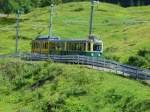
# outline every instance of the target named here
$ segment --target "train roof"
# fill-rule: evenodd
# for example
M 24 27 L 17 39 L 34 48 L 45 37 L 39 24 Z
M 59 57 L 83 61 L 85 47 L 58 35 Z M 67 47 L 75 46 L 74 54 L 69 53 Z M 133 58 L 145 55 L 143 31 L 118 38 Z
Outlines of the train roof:
M 44 35 L 38 35 L 35 40 L 59 40 L 60 38 L 55 36 L 51 36 L 51 37 Z
M 44 35 L 40 36 L 42 35 L 38 36 L 37 37 L 34 41 L 44 41 L 57 42 L 88 42 L 92 40 L 89 39 L 65 39 L 63 40 L 58 37 L 54 36 L 51 37 L 47 36 L 42 36 Z M 95 42 L 101 42 L 103 41 L 99 40 L 95 39 Z

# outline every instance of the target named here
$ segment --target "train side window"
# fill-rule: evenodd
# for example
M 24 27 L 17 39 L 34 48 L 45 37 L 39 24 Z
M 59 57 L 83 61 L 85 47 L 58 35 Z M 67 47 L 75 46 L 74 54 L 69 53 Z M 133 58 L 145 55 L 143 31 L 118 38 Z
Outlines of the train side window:
M 44 49 L 46 49 L 46 42 L 44 42 Z
M 37 48 L 40 48 L 40 45 L 37 41 Z
M 43 49 L 45 49 L 45 42 L 43 42 Z
M 34 49 L 34 43 L 32 43 L 32 49 Z
M 42 41 L 41 43 L 41 47 L 43 50 L 44 46 L 44 43 Z
M 98 44 L 94 44 L 93 47 L 93 51 L 100 51 L 100 45 Z
M 84 46 L 83 49 L 85 52 L 86 48 L 86 43 L 84 43 L 83 46 Z
M 34 48 L 36 48 L 36 43 L 34 43 Z
M 46 43 L 42 42 L 42 49 L 44 49 L 44 44 Z
M 45 42 L 45 49 L 47 49 L 47 42 Z
M 46 46 L 47 42 L 45 42 L 45 46 L 44 46 L 46 50 L 47 47 Z
M 37 41 L 37 48 L 40 48 L 40 45 Z
M 36 41 L 35 45 L 36 43 L 36 48 L 38 48 L 38 43 Z
M 44 42 L 42 42 L 42 49 L 44 49 Z
M 46 44 L 46 48 L 48 49 L 48 41 Z
M 45 42 L 43 42 L 43 49 L 45 49 Z
M 91 45 L 92 44 L 88 43 L 88 51 L 91 51 Z

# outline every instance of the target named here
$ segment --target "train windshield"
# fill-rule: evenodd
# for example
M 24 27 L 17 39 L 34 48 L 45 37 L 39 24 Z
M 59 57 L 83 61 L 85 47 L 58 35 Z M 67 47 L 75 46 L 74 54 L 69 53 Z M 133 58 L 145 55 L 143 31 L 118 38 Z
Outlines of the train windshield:
M 94 44 L 93 47 L 93 51 L 101 51 L 101 45 L 99 44 Z

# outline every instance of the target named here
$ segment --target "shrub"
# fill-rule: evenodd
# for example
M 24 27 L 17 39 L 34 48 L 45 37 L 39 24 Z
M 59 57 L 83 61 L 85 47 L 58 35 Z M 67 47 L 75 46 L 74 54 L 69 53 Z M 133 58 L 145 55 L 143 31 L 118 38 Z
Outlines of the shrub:
M 73 102 L 69 102 L 69 105 L 68 106 L 64 106 L 64 111 L 62 112 L 92 112 L 91 108 L 88 107 L 87 104 L 77 102 L 77 101 Z
M 133 95 L 129 94 L 131 95 L 127 94 L 129 95 L 123 97 L 123 100 L 122 100 L 120 105 L 117 107 L 120 107 L 122 112 L 129 112 L 127 111 L 131 112 L 130 111 L 129 107 L 130 109 L 133 105 L 134 102 L 135 104 L 134 99 L 135 99 Z
M 107 91 L 106 90 L 105 96 L 107 103 L 113 104 L 119 102 L 121 100 L 122 96 L 118 94 L 115 90 L 116 89 L 111 89 Z
M 105 56 L 106 59 L 117 61 L 119 62 L 120 61 L 120 57 L 119 56 L 115 56 L 114 54 L 114 56 L 110 55 L 109 56 Z
M 73 78 L 74 82 L 75 80 L 76 85 L 82 86 L 83 84 L 83 86 L 89 84 L 91 80 L 89 78 L 85 73 L 84 71 L 80 71 L 79 73 L 74 75 Z
M 130 58 L 129 56 L 128 63 L 127 64 L 135 66 L 141 67 L 145 65 L 146 65 L 146 60 L 144 58 L 137 56 L 131 56 Z
M 144 112 L 148 111 L 146 112 L 150 111 L 150 100 L 147 100 L 139 102 L 136 104 L 131 108 L 128 109 L 130 109 L 129 112 L 134 112 L 132 111 L 140 112 Z
M 16 90 L 20 89 L 27 84 L 27 81 L 24 79 L 22 79 L 18 78 L 20 79 L 16 79 L 13 81 L 14 89 Z
M 24 40 L 31 40 L 31 38 L 24 35 L 19 35 L 19 37 L 17 38 Z M 16 39 L 16 35 L 15 36 L 14 34 L 13 39 Z
M 140 56 L 145 57 L 147 55 L 149 55 L 150 57 L 150 50 L 146 49 L 143 49 L 139 50 L 137 54 Z
M 115 47 L 109 47 L 107 48 L 106 48 L 105 52 L 111 52 L 109 53 L 115 52 L 119 49 Z
M 149 65 L 150 57 L 150 50 L 146 49 L 141 49 L 136 53 L 138 54 L 134 56 L 130 56 L 128 59 L 127 64 L 129 64 L 135 66 L 147 68 L 150 68 L 150 63 Z
M 83 96 L 87 94 L 87 91 L 84 87 L 80 86 L 82 87 L 76 86 L 72 86 L 74 87 L 70 88 L 68 92 L 66 92 L 67 97 L 73 96 L 78 97 L 79 96 Z
M 80 7 L 75 9 L 74 10 L 74 11 L 79 12 L 84 10 L 84 8 Z
M 49 101 L 43 100 L 35 100 L 37 101 L 33 103 L 33 109 L 37 112 L 37 111 L 40 112 L 51 112 L 51 103 Z

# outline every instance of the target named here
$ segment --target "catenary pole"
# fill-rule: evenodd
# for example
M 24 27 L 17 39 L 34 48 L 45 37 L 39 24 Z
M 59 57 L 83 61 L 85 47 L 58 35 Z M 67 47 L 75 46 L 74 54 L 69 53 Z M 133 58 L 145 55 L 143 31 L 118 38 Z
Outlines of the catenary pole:
M 50 9 L 50 18 L 49 31 L 49 38 L 52 37 L 52 21 L 53 17 L 52 19 L 53 13 L 53 4 L 51 4 Z
M 16 14 L 16 53 L 18 53 L 18 45 L 19 33 L 19 9 Z
M 89 36 L 93 35 L 92 34 L 93 24 L 93 17 L 94 5 L 94 0 L 91 0 L 91 7 L 90 20 L 90 25 Z

